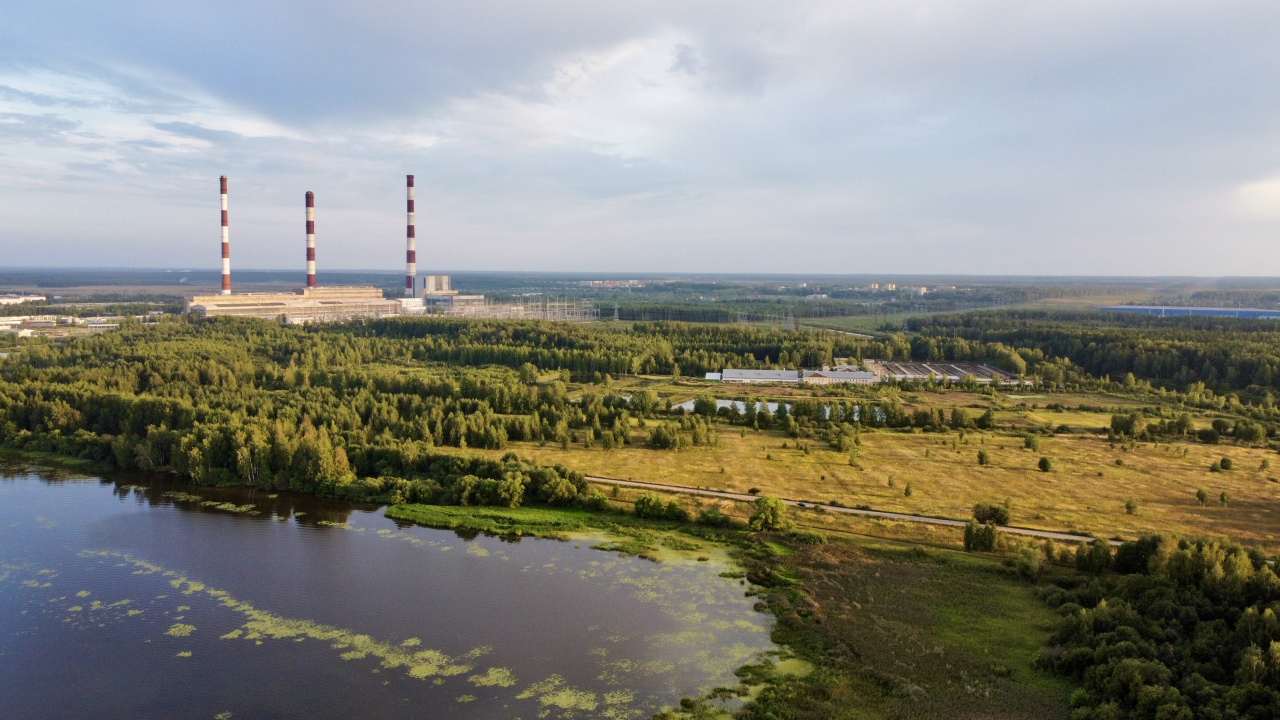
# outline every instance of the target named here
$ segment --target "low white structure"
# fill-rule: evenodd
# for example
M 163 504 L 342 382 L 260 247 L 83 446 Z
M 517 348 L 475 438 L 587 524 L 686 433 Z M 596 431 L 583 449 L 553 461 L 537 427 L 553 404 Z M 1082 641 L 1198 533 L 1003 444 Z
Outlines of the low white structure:
M 11 305 L 32 302 L 44 302 L 47 300 L 46 296 L 19 294 L 7 294 L 5 295 L 0 295 L 0 305 Z
M 809 384 L 852 384 L 867 385 L 876 383 L 880 381 L 878 375 L 867 371 L 840 369 L 830 370 L 825 368 L 821 370 L 808 370 L 802 372 L 802 382 Z
M 709 372 L 705 374 L 705 380 L 712 382 L 720 382 L 722 379 L 722 374 L 714 372 Z
M 721 374 L 721 382 L 753 383 L 800 383 L 800 374 L 793 370 L 763 370 L 733 369 L 725 368 Z

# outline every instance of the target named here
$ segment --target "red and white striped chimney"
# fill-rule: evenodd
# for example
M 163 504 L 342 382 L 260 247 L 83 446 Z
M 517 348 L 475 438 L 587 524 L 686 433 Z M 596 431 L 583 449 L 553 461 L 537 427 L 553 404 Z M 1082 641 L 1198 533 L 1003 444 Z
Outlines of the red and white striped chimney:
M 414 175 L 407 175 L 407 224 L 406 247 L 406 263 L 405 296 L 413 297 L 415 293 L 416 262 L 415 212 L 414 189 Z
M 221 207 L 222 258 L 222 295 L 231 295 L 229 248 L 227 180 L 226 176 L 220 176 Z
M 307 270 L 306 287 L 311 288 L 316 287 L 315 263 L 315 237 L 314 214 L 314 192 L 308 191 L 305 196 L 306 210 L 306 260 Z

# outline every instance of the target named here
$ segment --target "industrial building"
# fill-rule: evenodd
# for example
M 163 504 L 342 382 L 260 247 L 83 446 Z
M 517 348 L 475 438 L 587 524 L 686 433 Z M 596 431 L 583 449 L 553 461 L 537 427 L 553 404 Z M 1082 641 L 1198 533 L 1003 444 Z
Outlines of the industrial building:
M 374 287 L 307 287 L 295 293 L 279 293 L 212 295 L 195 296 L 186 304 L 186 312 L 205 317 L 226 316 L 280 319 L 293 324 L 312 322 L 338 322 L 361 318 L 377 318 L 401 314 L 400 301 L 384 299 L 382 291 Z
M 906 362 L 863 360 L 864 369 L 857 365 L 839 364 L 815 370 L 775 370 L 725 369 L 721 373 L 707 372 L 704 379 L 709 382 L 772 383 L 827 385 L 837 384 L 870 385 L 893 381 L 944 381 L 957 382 L 965 378 L 971 378 L 980 384 L 1014 384 L 1022 381 L 1007 372 L 983 363 L 967 361 L 945 362 Z
M 818 384 L 822 385 L 835 384 L 851 384 L 866 385 L 880 382 L 880 378 L 872 372 L 864 371 L 845 366 L 832 369 L 824 366 L 822 370 L 808 370 L 802 371 L 802 382 L 808 384 Z
M 972 377 L 978 384 L 988 384 L 994 382 L 1000 384 L 1011 383 L 1016 381 L 1013 375 L 984 363 L 966 361 L 944 362 L 908 362 L 864 360 L 864 366 L 883 381 L 895 380 L 900 382 L 911 381 L 924 381 L 932 379 L 936 382 L 948 381 L 957 382 L 966 377 Z
M 311 322 L 338 322 L 361 318 L 377 318 L 402 314 L 399 301 L 385 299 L 381 290 L 375 287 L 316 287 L 315 214 L 314 193 L 309 191 L 305 195 L 306 276 L 304 288 L 297 292 L 249 294 L 233 294 L 231 285 L 227 178 L 223 175 L 220 179 L 222 259 L 222 288 L 220 294 L 194 296 L 186 303 L 186 312 L 205 317 L 229 316 L 279 320 L 296 324 Z M 409 237 L 413 237 L 413 177 L 408 175 L 409 223 Z
M 725 368 L 721 374 L 720 382 L 753 383 L 789 383 L 794 384 L 800 382 L 800 374 L 794 370 L 771 370 L 733 369 Z
M 16 294 L 8 294 L 4 295 L 0 295 L 0 306 L 5 305 L 11 305 L 32 302 L 46 302 L 46 296 L 38 295 Z
M 545 320 L 582 322 L 597 319 L 598 311 L 590 305 L 572 301 L 507 304 L 488 303 L 483 295 L 461 293 L 453 289 L 450 275 L 417 275 L 414 175 L 406 175 L 406 270 L 403 297 L 386 299 L 377 287 L 320 287 L 316 283 L 315 195 L 309 190 L 305 195 L 306 274 L 304 287 L 296 292 L 245 294 L 232 294 L 231 285 L 227 177 L 220 177 L 222 261 L 222 288 L 220 294 L 194 296 L 186 303 L 186 312 L 206 317 L 229 316 L 279 320 L 291 323 L 335 322 L 400 315 L 438 315 L 473 318 Z
M 1123 305 L 1122 305 L 1101 307 L 1100 310 L 1106 312 L 1121 312 L 1153 315 L 1161 317 L 1198 316 L 1223 317 L 1245 319 L 1280 319 L 1280 310 L 1272 310 L 1256 308 L 1224 308 L 1202 307 Z

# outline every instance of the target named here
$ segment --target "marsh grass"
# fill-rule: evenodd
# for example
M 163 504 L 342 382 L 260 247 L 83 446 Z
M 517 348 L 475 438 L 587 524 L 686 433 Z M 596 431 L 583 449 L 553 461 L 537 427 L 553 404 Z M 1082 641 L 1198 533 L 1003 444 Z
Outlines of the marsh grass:
M 766 684 L 743 714 L 744 718 L 890 718 L 985 717 L 1053 719 L 1066 717 L 1069 685 L 1034 668 L 1036 653 L 1048 640 L 1056 615 L 1036 598 L 1032 587 L 991 558 L 878 541 L 837 540 L 820 545 L 799 544 L 780 537 L 773 542 L 788 545 L 788 553 L 748 553 L 747 563 L 752 576 L 784 575 L 795 578 L 794 583 L 774 584 L 762 592 L 778 621 L 774 639 L 789 645 L 799 659 L 813 663 L 815 671 L 803 676 L 775 676 L 764 670 Z
M 912 398 L 929 407 L 998 406 L 999 431 L 969 431 L 961 441 L 956 433 L 862 432 L 855 466 L 847 452 L 838 452 L 817 438 L 808 440 L 808 455 L 781 432 L 718 428 L 719 444 L 676 451 L 651 450 L 639 443 L 609 451 L 572 445 L 569 450 L 518 443 L 503 451 L 466 451 L 498 455 L 512 450 L 536 463 L 561 464 L 595 476 L 745 493 L 751 489 L 792 499 L 832 501 L 849 506 L 965 519 L 975 503 L 994 497 L 1010 497 L 1015 524 L 1050 530 L 1088 532 L 1098 536 L 1136 537 L 1149 532 L 1172 532 L 1192 536 L 1228 537 L 1276 551 L 1280 546 L 1280 483 L 1270 482 L 1262 465 L 1275 451 L 1262 447 L 1207 445 L 1189 441 L 1111 445 L 1101 431 L 1110 424 L 1110 412 L 1085 412 L 1077 406 L 1137 407 L 1131 398 L 1094 394 L 1053 395 L 1053 400 L 1069 408 L 1063 413 L 1017 408 L 1007 396 L 994 403 L 989 396 L 955 392 L 941 394 L 914 393 Z M 1038 435 L 1039 451 L 1023 449 L 1023 437 L 1027 430 L 1068 424 L 1075 430 L 1068 434 Z M 1233 502 L 1200 506 L 1193 496 L 1197 487 L 1207 487 L 1215 499 L 1226 490 Z M 1209 465 L 1225 456 L 1231 457 L 1235 470 L 1210 474 Z M 978 465 L 973 459 L 979 447 L 988 455 L 989 465 Z M 1054 472 L 1040 472 L 1039 458 L 1049 457 Z M 1143 510 L 1135 515 L 1125 511 L 1130 500 Z M 901 489 L 909 482 L 913 489 L 909 497 Z

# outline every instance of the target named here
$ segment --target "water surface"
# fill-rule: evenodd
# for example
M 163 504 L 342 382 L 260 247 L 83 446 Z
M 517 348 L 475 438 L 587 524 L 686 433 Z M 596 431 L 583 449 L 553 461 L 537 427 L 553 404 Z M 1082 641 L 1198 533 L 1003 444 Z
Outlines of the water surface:
M 690 559 L 656 563 L 591 549 L 589 541 L 514 540 L 398 525 L 373 508 L 240 490 L 199 491 L 184 485 L 77 477 L 61 471 L 0 466 L 0 716 L 7 718 L 353 718 L 639 718 L 717 686 L 736 685 L 732 670 L 771 649 L 767 616 L 754 612 L 739 580 L 719 576 L 724 564 Z

